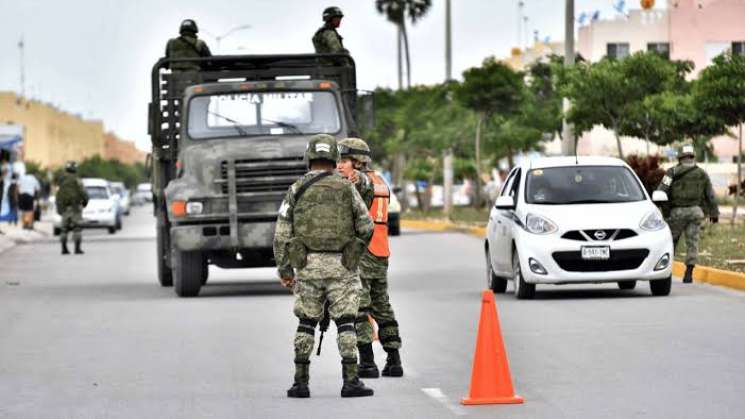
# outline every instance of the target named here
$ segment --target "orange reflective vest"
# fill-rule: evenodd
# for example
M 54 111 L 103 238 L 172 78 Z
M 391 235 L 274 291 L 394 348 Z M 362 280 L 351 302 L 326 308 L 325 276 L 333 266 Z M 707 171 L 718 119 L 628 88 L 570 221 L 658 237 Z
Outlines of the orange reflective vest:
M 373 183 L 374 191 L 374 197 L 370 208 L 369 213 L 374 223 L 374 231 L 368 249 L 372 254 L 378 257 L 389 257 L 390 253 L 388 239 L 388 209 L 390 197 L 390 192 L 388 186 L 380 176 L 372 170 L 365 173 Z

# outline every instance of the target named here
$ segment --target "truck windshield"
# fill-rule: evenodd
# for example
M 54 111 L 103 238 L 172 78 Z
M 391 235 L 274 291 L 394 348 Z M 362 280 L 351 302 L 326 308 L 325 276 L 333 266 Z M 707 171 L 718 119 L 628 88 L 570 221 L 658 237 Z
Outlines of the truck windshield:
M 599 203 L 612 203 L 631 202 L 644 200 L 645 196 L 641 186 L 632 172 L 624 166 L 572 166 L 535 169 L 528 172 L 526 188 L 526 202 L 532 204 L 557 205 Z
M 334 94 L 328 91 L 273 91 L 269 92 L 252 92 L 197 96 L 190 100 L 188 119 L 188 134 L 193 139 L 200 139 L 278 135 L 301 135 L 322 133 L 335 134 L 340 130 L 340 116 Z

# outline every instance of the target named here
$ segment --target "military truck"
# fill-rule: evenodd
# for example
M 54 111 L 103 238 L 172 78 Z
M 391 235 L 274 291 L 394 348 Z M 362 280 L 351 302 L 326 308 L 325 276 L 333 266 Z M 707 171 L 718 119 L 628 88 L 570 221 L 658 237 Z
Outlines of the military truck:
M 309 138 L 314 134 L 327 133 L 339 138 L 353 135 L 357 131 L 354 117 L 357 99 L 355 63 L 347 54 L 300 55 L 226 56 L 192 59 L 160 59 L 152 68 L 152 101 L 149 107 L 149 132 L 152 142 L 152 175 L 154 210 L 157 221 L 157 275 L 161 286 L 174 286 L 176 294 L 182 297 L 196 296 L 207 280 L 210 264 L 225 268 L 274 267 L 272 244 L 277 212 L 287 190 L 307 169 L 303 157 Z M 170 71 L 170 64 L 178 60 L 199 63 L 200 71 Z

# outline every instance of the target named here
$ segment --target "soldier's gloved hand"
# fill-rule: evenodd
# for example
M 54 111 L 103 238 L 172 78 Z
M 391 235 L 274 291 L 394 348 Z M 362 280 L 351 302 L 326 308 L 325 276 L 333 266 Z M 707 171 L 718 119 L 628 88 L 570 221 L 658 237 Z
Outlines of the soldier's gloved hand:
M 718 222 L 718 216 L 711 216 L 710 218 L 709 216 L 709 221 L 713 224 L 717 224 Z
M 287 287 L 285 288 L 290 288 L 294 287 L 295 283 L 296 282 L 294 277 L 290 278 L 281 278 L 281 282 L 282 286 Z

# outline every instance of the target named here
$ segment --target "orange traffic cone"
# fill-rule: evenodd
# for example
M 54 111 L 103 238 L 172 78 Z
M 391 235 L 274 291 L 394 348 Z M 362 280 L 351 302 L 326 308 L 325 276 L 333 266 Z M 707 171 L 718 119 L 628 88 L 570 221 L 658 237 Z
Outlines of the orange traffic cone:
M 514 394 L 510 371 L 502 337 L 493 294 L 489 289 L 482 292 L 482 307 L 473 365 L 470 389 L 468 397 L 462 399 L 461 403 L 465 405 L 490 404 L 516 404 L 523 403 L 523 398 Z

